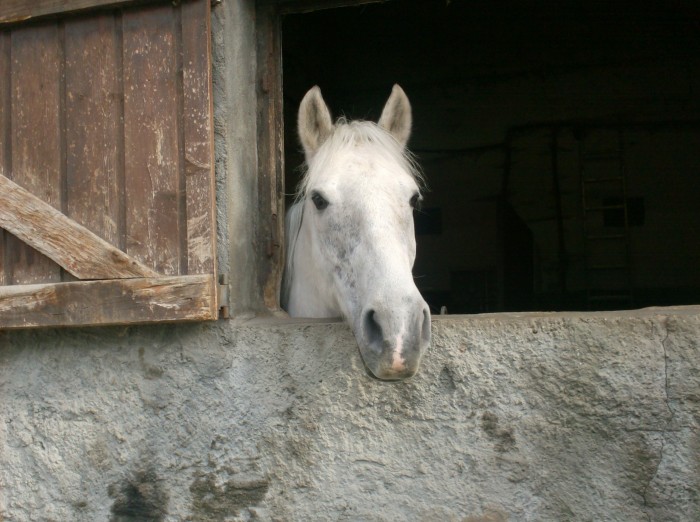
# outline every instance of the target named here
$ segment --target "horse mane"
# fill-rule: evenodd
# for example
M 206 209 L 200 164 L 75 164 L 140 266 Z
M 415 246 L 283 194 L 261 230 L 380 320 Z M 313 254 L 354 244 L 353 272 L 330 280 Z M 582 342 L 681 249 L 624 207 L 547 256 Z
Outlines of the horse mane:
M 320 168 L 329 162 L 341 152 L 349 147 L 366 144 L 373 144 L 373 152 L 384 161 L 401 165 L 414 179 L 418 185 L 420 192 L 424 192 L 427 188 L 424 176 L 413 154 L 404 147 L 388 132 L 374 122 L 361 120 L 348 121 L 344 116 L 337 120 L 331 134 L 308 163 L 302 165 L 303 175 L 296 189 L 294 201 L 288 212 L 285 220 L 286 240 L 286 260 L 283 278 L 281 302 L 283 308 L 286 307 L 291 287 L 294 253 L 303 218 L 303 203 L 311 180 L 326 169 Z
M 303 199 L 306 195 L 307 187 L 316 173 L 325 171 L 321 167 L 329 162 L 345 149 L 354 146 L 366 144 L 374 144 L 373 152 L 379 158 L 388 162 L 400 164 L 417 182 L 421 191 L 425 189 L 425 180 L 421 170 L 413 154 L 405 148 L 401 146 L 391 134 L 374 122 L 361 120 L 348 121 L 345 117 L 340 117 L 337 121 L 331 134 L 318 150 L 309 163 L 305 163 L 302 167 L 304 174 L 297 188 L 295 196 L 295 203 Z
M 303 214 L 303 201 L 298 199 L 295 202 L 290 208 L 285 218 L 286 254 L 285 267 L 283 275 L 281 294 L 281 306 L 286 309 L 291 288 L 294 253 L 298 236 L 300 231 Z

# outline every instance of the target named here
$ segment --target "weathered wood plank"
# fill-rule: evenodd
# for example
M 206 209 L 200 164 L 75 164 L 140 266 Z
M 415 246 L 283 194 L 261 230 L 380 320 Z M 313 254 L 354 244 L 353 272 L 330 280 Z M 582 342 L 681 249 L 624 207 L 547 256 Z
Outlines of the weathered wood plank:
M 37 285 L 23 285 L 0 287 L 0 329 L 9 329 L 34 327 L 121 324 L 152 322 L 213 320 L 217 318 L 215 275 L 196 275 L 118 280 L 69 282 Z
M 62 56 L 59 33 L 57 24 L 52 23 L 15 29 L 11 35 L 12 157 L 12 172 L 8 173 L 14 181 L 47 203 L 57 208 L 61 207 L 61 139 L 60 135 L 61 73 Z M 12 284 L 30 284 L 56 281 L 60 280 L 60 267 L 30 247 L 17 242 L 15 238 L 8 238 L 7 245 L 11 264 Z
M 123 16 L 125 163 L 127 252 L 162 274 L 173 275 L 180 273 L 179 187 L 178 84 L 174 8 L 169 5 L 126 11 Z
M 0 226 L 52 259 L 69 272 L 80 279 L 102 279 L 144 277 L 156 277 L 157 273 L 122 252 L 43 201 L 4 176 L 0 175 Z
M 11 125 L 10 62 L 10 35 L 9 31 L 0 31 L 0 175 L 11 170 L 11 151 L 10 146 Z M 7 284 L 5 265 L 5 251 L 6 232 L 0 228 L 0 286 Z
M 187 274 L 215 273 L 216 245 L 214 169 L 213 140 L 213 117 L 211 72 L 210 27 L 209 2 L 205 1 L 183 3 L 182 9 L 183 89 L 184 114 L 183 118 L 185 174 L 186 178 L 187 250 Z
M 95 8 L 115 7 L 135 3 L 140 0 L 2 0 L 0 7 L 0 24 L 23 21 L 42 16 L 58 14 Z
M 260 248 L 258 265 L 259 283 L 263 291 L 264 302 L 269 309 L 274 310 L 279 308 L 279 294 L 283 267 L 282 242 L 284 231 L 283 203 L 284 183 L 282 84 L 281 43 L 281 18 L 273 8 L 259 10 L 256 14 L 258 69 L 258 187 L 260 211 L 260 220 L 257 230 Z
M 121 141 L 121 97 L 117 54 L 122 52 L 117 46 L 114 15 L 110 14 L 97 14 L 91 17 L 65 20 L 66 139 L 66 192 L 64 213 L 71 218 L 114 246 L 119 246 L 120 234 L 120 191 L 119 174 L 123 152 L 120 148 Z

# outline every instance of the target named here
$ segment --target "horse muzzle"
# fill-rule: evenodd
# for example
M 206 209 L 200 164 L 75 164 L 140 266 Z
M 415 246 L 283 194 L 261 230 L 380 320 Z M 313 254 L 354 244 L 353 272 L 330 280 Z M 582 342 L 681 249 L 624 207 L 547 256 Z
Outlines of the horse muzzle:
M 372 376 L 381 380 L 401 380 L 411 377 L 418 371 L 421 359 L 430 344 L 431 334 L 431 321 L 429 307 L 418 293 L 418 297 L 403 298 L 396 304 L 381 302 L 364 308 L 359 319 L 356 323 L 355 335 L 357 339 L 363 361 Z

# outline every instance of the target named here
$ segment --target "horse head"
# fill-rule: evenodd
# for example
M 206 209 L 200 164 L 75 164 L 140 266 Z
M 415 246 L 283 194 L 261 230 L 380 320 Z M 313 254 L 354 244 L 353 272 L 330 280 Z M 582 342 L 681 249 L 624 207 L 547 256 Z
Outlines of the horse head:
M 339 119 L 335 124 L 317 86 L 309 90 L 299 106 L 298 131 L 305 154 L 307 170 L 299 188 L 297 200 L 287 215 L 288 258 L 283 293 L 283 305 L 292 317 L 332 317 L 340 315 L 350 324 L 358 344 L 364 364 L 374 377 L 385 380 L 404 379 L 415 374 L 431 337 L 430 309 L 416 287 L 411 273 L 416 253 L 413 212 L 421 199 L 421 175 L 406 148 L 411 129 L 411 106 L 403 90 L 396 84 L 377 123 Z

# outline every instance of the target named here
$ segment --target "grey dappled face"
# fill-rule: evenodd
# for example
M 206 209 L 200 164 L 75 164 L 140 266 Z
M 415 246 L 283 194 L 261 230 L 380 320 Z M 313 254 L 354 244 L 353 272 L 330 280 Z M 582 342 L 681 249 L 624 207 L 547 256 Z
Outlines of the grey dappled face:
M 415 259 L 416 247 L 412 210 L 419 197 L 418 186 L 411 175 L 383 167 L 362 156 L 359 149 L 356 155 L 334 163 L 336 173 L 319 177 L 322 181 L 308 187 L 304 213 L 305 226 L 313 231 L 311 245 L 316 259 L 322 260 L 327 269 L 319 271 L 329 274 L 336 304 L 353 329 L 365 364 L 374 376 L 384 379 L 401 379 L 412 375 L 417 371 L 424 348 L 430 341 L 429 312 L 413 281 L 411 270 Z
M 416 288 L 411 272 L 416 252 L 412 211 L 420 196 L 418 181 L 421 177 L 406 147 L 412 124 L 411 106 L 402 88 L 395 84 L 377 124 L 361 121 L 349 122 L 342 118 L 334 123 L 318 87 L 311 88 L 299 104 L 298 131 L 308 167 L 300 188 L 301 201 L 293 206 L 288 215 L 288 262 L 285 279 L 284 304 L 291 316 L 328 317 L 342 315 L 352 328 L 364 363 L 371 375 L 380 379 L 397 380 L 412 376 L 418 369 L 422 355 L 429 345 L 431 328 L 429 308 Z

